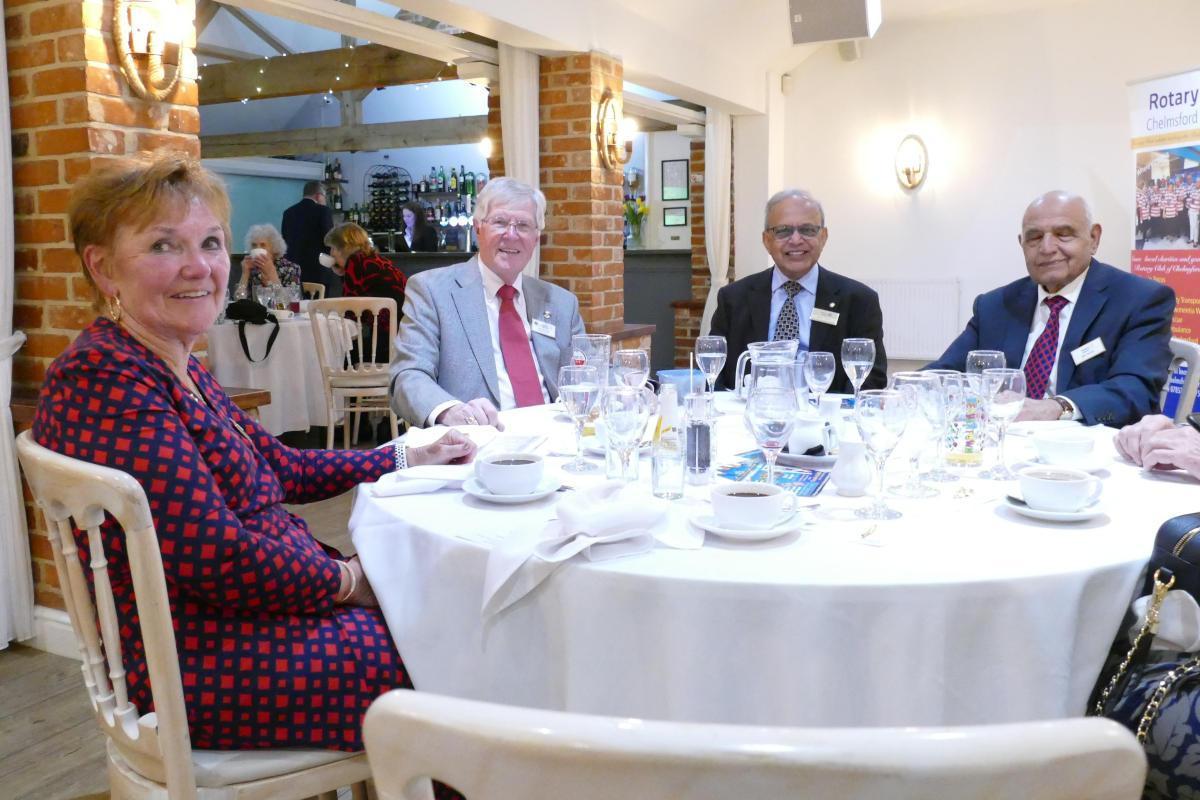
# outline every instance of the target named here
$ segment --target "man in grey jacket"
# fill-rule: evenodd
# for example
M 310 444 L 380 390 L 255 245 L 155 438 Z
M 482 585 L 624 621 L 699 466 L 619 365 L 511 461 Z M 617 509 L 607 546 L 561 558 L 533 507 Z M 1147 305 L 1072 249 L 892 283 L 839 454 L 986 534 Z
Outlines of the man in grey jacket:
M 545 217 L 545 197 L 539 190 L 511 178 L 496 178 L 479 195 L 473 218 L 479 254 L 463 263 L 420 273 L 409 279 L 392 372 L 392 404 L 397 413 L 413 425 L 497 424 L 497 410 L 551 402 L 557 397 L 557 370 L 571 360 L 571 337 L 584 331 L 577 298 L 565 289 L 522 273 L 536 249 Z

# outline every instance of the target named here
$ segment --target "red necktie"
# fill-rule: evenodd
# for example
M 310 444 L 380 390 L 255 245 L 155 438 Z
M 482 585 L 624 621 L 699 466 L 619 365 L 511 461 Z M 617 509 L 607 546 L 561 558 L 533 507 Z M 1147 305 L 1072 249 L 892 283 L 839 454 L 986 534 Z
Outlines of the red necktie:
M 513 286 L 505 284 L 496 292 L 501 299 L 498 324 L 501 352 L 518 407 L 544 404 L 544 400 L 532 354 L 531 344 L 520 315 L 513 300 L 517 292 Z
M 1070 302 L 1061 296 L 1056 295 L 1047 298 L 1042 302 L 1050 308 L 1050 315 L 1043 331 L 1034 343 L 1024 367 L 1026 378 L 1026 396 L 1032 399 L 1040 399 L 1044 396 L 1048 382 L 1056 361 L 1059 333 L 1059 318 L 1061 310 Z

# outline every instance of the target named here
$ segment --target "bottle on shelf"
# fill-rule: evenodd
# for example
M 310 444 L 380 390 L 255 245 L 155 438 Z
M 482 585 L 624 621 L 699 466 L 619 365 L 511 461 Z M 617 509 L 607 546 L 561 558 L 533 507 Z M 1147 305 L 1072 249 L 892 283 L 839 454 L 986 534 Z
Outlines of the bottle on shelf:
M 459 187 L 458 175 L 453 167 L 452 167 L 449 179 L 449 191 L 453 192 L 457 192 Z
M 463 194 L 469 197 L 475 195 L 475 176 L 473 172 L 470 172 L 465 174 L 464 183 Z
M 444 167 L 438 169 L 437 177 L 438 183 L 438 192 L 444 192 L 447 188 L 447 179 L 444 171 Z
M 333 181 L 333 168 L 331 163 L 326 163 L 324 171 L 325 181 Z
M 425 194 L 429 192 L 428 183 L 426 176 L 422 175 L 419 185 L 418 192 L 420 194 Z
M 340 159 L 335 159 L 333 163 L 333 179 L 338 181 L 342 180 L 342 172 L 340 163 Z

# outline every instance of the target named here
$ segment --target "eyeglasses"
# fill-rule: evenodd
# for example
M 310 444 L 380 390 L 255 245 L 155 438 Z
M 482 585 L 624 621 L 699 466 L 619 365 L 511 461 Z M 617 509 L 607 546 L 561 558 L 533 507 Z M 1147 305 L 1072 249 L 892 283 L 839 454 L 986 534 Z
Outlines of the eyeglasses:
M 785 241 L 791 238 L 793 234 L 798 233 L 803 237 L 808 238 L 813 238 L 819 235 L 824 226 L 812 224 L 798 225 L 800 226 L 783 225 L 772 227 L 767 229 L 770 234 L 778 241 Z
M 527 236 L 535 233 L 538 229 L 534 223 L 522 220 L 512 220 L 502 217 L 495 217 L 483 221 L 491 228 L 489 229 L 498 234 L 504 234 L 510 229 L 520 236 Z

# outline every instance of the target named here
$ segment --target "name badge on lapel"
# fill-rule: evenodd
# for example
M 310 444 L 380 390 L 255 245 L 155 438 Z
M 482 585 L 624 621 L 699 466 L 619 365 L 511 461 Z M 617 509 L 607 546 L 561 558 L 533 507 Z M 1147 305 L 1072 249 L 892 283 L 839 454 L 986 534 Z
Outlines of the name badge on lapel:
M 837 325 L 840 315 L 838 312 L 831 311 L 824 309 L 813 309 L 811 316 L 811 321 L 829 325 Z
M 531 327 L 534 332 L 554 339 L 556 335 L 556 328 L 554 324 L 548 320 L 538 319 L 531 320 Z
M 1071 356 L 1076 366 L 1088 360 L 1105 352 L 1106 348 L 1101 338 L 1097 337 L 1089 342 L 1071 351 Z

